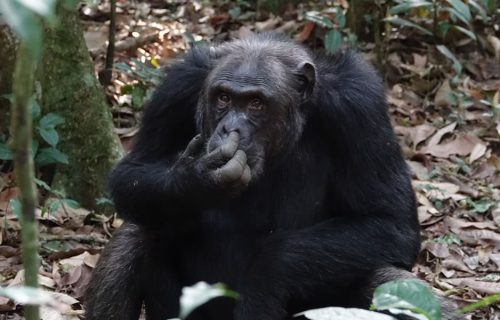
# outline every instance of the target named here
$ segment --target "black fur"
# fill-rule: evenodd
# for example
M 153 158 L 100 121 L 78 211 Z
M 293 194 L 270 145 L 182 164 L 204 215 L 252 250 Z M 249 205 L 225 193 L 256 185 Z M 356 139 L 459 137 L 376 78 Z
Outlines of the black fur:
M 136 320 L 141 298 L 145 301 L 148 320 L 161 320 L 178 315 L 178 300 L 181 288 L 199 281 L 222 282 L 242 295 L 236 306 L 222 299 L 210 303 L 196 312 L 192 319 L 232 319 L 243 320 L 279 320 L 306 309 L 333 305 L 367 307 L 372 288 L 368 284 L 379 270 L 389 267 L 408 270 L 413 266 L 420 247 L 419 230 L 414 197 L 407 169 L 388 118 L 383 84 L 373 69 L 352 52 L 329 56 L 312 57 L 305 49 L 281 37 L 262 35 L 249 40 L 218 47 L 211 53 L 209 48 L 195 47 L 180 61 L 167 70 L 167 77 L 145 110 L 142 127 L 132 150 L 118 165 L 112 173 L 110 185 L 118 213 L 127 221 L 108 246 L 97 268 L 88 293 L 87 320 L 117 319 Z M 290 55 L 310 57 L 316 71 L 313 96 L 300 106 L 304 121 L 288 125 L 301 134 L 296 143 L 290 143 L 285 154 L 267 163 L 262 176 L 238 196 L 213 204 L 205 194 L 185 194 L 179 185 L 186 182 L 177 176 L 176 161 L 188 143 L 202 128 L 197 128 L 196 117 L 199 100 L 210 72 L 218 65 L 215 56 L 235 51 L 234 47 L 247 46 L 251 52 L 240 52 L 248 58 L 266 49 L 285 59 L 285 52 L 292 47 L 299 52 Z

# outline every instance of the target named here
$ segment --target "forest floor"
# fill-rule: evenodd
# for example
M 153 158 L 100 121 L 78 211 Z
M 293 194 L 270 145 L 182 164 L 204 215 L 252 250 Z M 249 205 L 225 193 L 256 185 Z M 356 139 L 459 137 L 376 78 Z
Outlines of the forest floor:
M 422 231 L 422 249 L 414 273 L 463 306 L 500 291 L 500 125 L 499 120 L 500 66 L 493 53 L 483 52 L 471 41 L 462 40 L 453 45 L 455 54 L 458 58 L 461 72 L 440 54 L 427 38 L 414 30 L 402 29 L 384 40 L 383 61 L 378 65 L 386 81 L 392 121 L 411 171 L 419 206 L 418 210 Z M 303 19 L 303 12 L 314 9 L 329 14 L 326 9 L 288 6 L 282 9 L 279 16 L 253 10 L 249 7 L 224 4 L 212 6 L 187 1 L 168 5 L 159 0 L 146 2 L 118 1 L 116 70 L 112 84 L 105 88 L 117 130 L 126 151 L 138 128 L 142 107 L 161 77 L 160 68 L 188 49 L 190 43 L 202 41 L 220 41 L 247 36 L 254 32 L 277 30 L 285 33 L 316 50 L 322 50 L 326 29 Z M 48 214 L 39 209 L 42 252 L 41 284 L 48 289 L 60 292 L 65 301 L 76 306 L 73 314 L 66 314 L 65 319 L 78 319 L 78 304 L 102 248 L 121 221 L 95 212 L 61 206 Z M 8 173 L 0 173 L 0 284 L 12 286 L 20 284 L 22 280 L 18 222 L 9 205 L 9 201 L 15 194 L 15 189 L 5 182 L 11 180 Z M 103 68 L 108 30 L 109 4 L 105 2 L 95 7 L 82 7 L 81 15 L 86 40 L 98 71 Z M 369 33 L 356 43 L 357 49 L 376 66 L 376 47 Z M 467 314 L 468 319 L 500 320 L 499 306 L 490 306 Z M 10 300 L 0 297 L 0 319 L 20 319 L 18 307 Z M 64 319 L 46 312 L 44 319 Z

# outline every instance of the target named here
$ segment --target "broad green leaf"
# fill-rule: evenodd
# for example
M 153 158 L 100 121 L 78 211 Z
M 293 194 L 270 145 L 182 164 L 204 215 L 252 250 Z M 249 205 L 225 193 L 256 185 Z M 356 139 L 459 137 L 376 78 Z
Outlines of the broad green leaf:
M 40 57 L 42 42 L 42 28 L 38 17 L 33 12 L 22 5 L 16 0 L 0 0 L 0 13 L 6 22 L 19 37 L 29 50 L 33 56 L 33 57 L 38 58 Z
M 54 13 L 56 1 L 54 0 L 14 0 L 20 3 L 25 7 L 38 14 L 41 16 L 48 17 L 52 16 Z
M 326 17 L 322 16 L 320 16 L 317 12 L 311 11 L 304 13 L 304 18 L 307 20 L 312 22 L 320 26 L 329 29 L 335 28 L 334 27 L 333 23 Z
M 457 74 L 458 77 L 462 72 L 462 65 L 452 52 L 445 46 L 443 45 L 437 45 L 436 48 L 444 55 L 453 62 L 453 67 Z
M 59 209 L 61 205 L 61 200 L 57 199 L 49 199 L 47 205 L 46 203 L 47 210 L 49 214 L 54 215 Z
M 449 12 L 451 15 L 454 21 L 455 18 L 461 21 L 466 25 L 468 26 L 470 25 L 468 20 L 461 14 L 456 10 L 454 8 L 448 7 L 449 8 L 444 8 L 444 10 Z
M 401 25 L 399 26 L 414 28 L 420 31 L 425 34 L 430 35 L 432 36 L 432 32 L 408 20 L 397 17 L 391 17 L 384 19 L 384 20 L 394 24 L 397 25 Z
M 409 314 L 405 311 L 425 316 L 428 320 L 441 320 L 441 312 L 440 305 L 435 297 L 427 286 L 418 280 L 404 280 L 402 281 L 392 281 L 379 286 L 375 291 L 372 302 L 374 307 L 378 310 L 386 310 L 397 315 L 398 313 Z
M 10 150 L 5 143 L 1 142 L 0 143 L 0 160 L 12 160 L 13 158 L 13 156 Z
M 12 211 L 19 220 L 21 220 L 22 216 L 22 210 L 20 201 L 16 198 L 10 200 L 9 203 Z
M 476 35 L 471 31 L 467 29 L 457 25 L 453 25 L 455 26 L 451 27 L 463 33 L 473 40 L 477 40 Z
M 59 137 L 57 131 L 53 128 L 48 127 L 44 128 L 40 127 L 38 129 L 40 135 L 43 139 L 45 141 L 50 145 L 53 147 L 55 147 L 59 141 Z
M 404 12 L 406 12 L 413 8 L 423 7 L 427 7 L 432 6 L 432 3 L 428 1 L 422 1 L 417 0 L 413 1 L 407 1 L 397 5 L 389 9 L 389 14 L 392 15 L 398 14 Z
M 472 8 L 480 14 L 481 18 L 485 21 L 489 20 L 488 19 L 488 16 L 486 11 L 477 1 L 473 0 L 468 0 L 468 3 L 470 6 Z
M 63 153 L 57 149 L 52 147 L 48 147 L 50 148 L 42 148 L 35 158 L 35 163 L 40 166 L 43 166 L 49 164 L 56 163 L 69 164 L 67 155 Z
M 469 198 L 467 198 L 466 201 L 473 209 L 474 212 L 483 213 L 487 212 L 493 205 L 494 204 L 491 200 L 487 198 L 483 198 L 479 200 L 475 201 L 473 201 Z
M 361 320 L 396 320 L 394 317 L 387 315 L 371 311 L 361 309 L 353 308 L 328 307 L 326 308 L 316 309 L 310 310 L 294 315 L 294 317 L 304 316 L 308 319 L 315 320 L 354 320 L 352 319 Z
M 182 295 L 180 299 L 180 318 L 184 319 L 194 310 L 200 306 L 213 299 L 219 297 L 224 297 L 237 298 L 238 294 L 234 292 L 229 290 L 222 284 L 218 284 L 210 285 L 204 282 L 199 282 L 194 285 L 190 287 L 184 287 L 182 290 Z
M 73 199 L 65 198 L 66 199 L 62 199 L 63 204 L 71 208 L 76 209 L 81 207 L 79 203 Z
M 468 5 L 461 0 L 447 0 L 447 1 L 456 11 L 455 15 L 456 14 L 460 15 L 465 21 L 463 22 L 469 23 L 471 20 L 471 14 Z
M 51 187 L 45 182 L 39 179 L 35 178 L 35 182 L 37 186 L 41 187 L 47 191 L 51 191 Z
M 325 48 L 329 54 L 334 54 L 341 50 L 342 42 L 342 36 L 341 32 L 335 29 L 331 29 L 333 30 L 329 30 L 325 36 Z
M 48 113 L 41 118 L 38 124 L 39 128 L 53 128 L 58 125 L 64 123 L 65 121 L 63 117 L 55 113 Z

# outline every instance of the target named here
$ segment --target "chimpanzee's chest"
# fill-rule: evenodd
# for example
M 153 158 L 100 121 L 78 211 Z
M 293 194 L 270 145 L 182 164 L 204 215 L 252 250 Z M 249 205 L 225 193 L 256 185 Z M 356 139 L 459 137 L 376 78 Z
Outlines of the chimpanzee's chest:
M 209 282 L 223 282 L 235 289 L 239 288 L 251 264 L 270 240 L 279 233 L 305 228 L 328 218 L 329 214 L 325 205 L 325 199 L 327 192 L 327 176 L 318 175 L 306 180 L 304 176 L 311 173 L 300 173 L 290 173 L 281 181 L 282 185 L 268 185 L 264 184 L 252 186 L 247 192 L 220 207 L 200 212 L 198 228 L 183 241 L 181 256 L 181 269 L 184 273 L 184 280 L 187 285 L 203 280 Z M 269 192 L 262 192 L 260 188 L 266 188 Z

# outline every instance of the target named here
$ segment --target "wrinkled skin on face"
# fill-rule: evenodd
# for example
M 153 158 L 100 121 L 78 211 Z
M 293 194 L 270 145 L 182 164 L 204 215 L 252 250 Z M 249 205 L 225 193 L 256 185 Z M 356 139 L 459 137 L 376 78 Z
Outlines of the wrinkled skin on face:
M 213 52 L 217 67 L 212 71 L 207 79 L 205 89 L 199 101 L 198 122 L 208 154 L 228 143 L 229 137 L 232 133 L 237 133 L 239 137 L 237 149 L 239 162 L 244 169 L 247 164 L 251 172 L 251 181 L 255 183 L 262 175 L 266 165 L 287 154 L 287 150 L 294 146 L 301 134 L 304 121 L 304 111 L 300 106 L 309 99 L 314 87 L 315 77 L 315 70 L 312 64 L 308 62 L 308 57 L 305 52 L 289 59 L 277 56 L 275 52 L 260 51 L 260 57 L 241 55 L 241 48 L 221 47 L 218 52 Z M 245 163 L 240 162 L 243 158 L 242 153 L 245 154 Z

